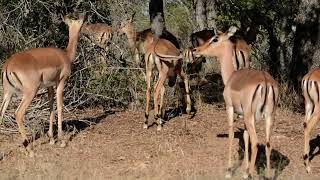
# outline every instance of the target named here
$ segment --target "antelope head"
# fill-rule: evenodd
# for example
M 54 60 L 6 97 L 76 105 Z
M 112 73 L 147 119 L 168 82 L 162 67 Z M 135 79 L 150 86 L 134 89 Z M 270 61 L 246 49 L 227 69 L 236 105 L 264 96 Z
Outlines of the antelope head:
M 61 16 L 63 22 L 67 25 L 68 25 L 69 28 L 74 28 L 76 30 L 80 30 L 82 25 L 84 21 L 85 15 L 85 13 L 81 13 L 83 14 L 80 14 L 79 18 L 75 20 L 76 19 L 73 19 L 68 16 Z
M 134 33 L 134 29 L 132 23 L 133 23 L 133 19 L 135 15 L 134 12 L 132 15 L 125 20 L 120 23 L 119 33 L 120 33 L 119 35 L 127 34 L 131 34 Z
M 197 57 L 201 56 L 216 57 L 221 57 L 225 55 L 226 54 L 232 54 L 233 46 L 234 46 L 232 42 L 228 39 L 232 36 L 233 36 L 237 29 L 236 27 L 232 26 L 224 33 L 220 31 L 216 32 L 216 35 L 214 36 L 201 46 L 197 47 L 192 50 L 194 55 Z

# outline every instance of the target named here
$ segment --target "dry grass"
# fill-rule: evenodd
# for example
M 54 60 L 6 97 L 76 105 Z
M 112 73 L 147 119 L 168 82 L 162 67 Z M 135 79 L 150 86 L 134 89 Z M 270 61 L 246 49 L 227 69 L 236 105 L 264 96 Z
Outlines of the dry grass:
M 131 112 L 115 112 L 115 114 L 105 113 L 104 117 L 100 116 L 103 111 L 92 110 L 78 113 L 91 118 L 80 118 L 93 123 L 81 129 L 72 116 L 67 117 L 67 124 L 78 129 L 65 149 L 49 145 L 45 137 L 36 140 L 34 146 L 36 156 L 32 158 L 27 157 L 16 148 L 19 141 L 19 135 L 0 135 L 0 154 L 4 157 L 0 161 L 1 179 L 137 179 L 224 179 L 227 155 L 225 147 L 228 147 L 226 115 L 223 108 L 212 105 L 201 106 L 193 120 L 184 115 L 176 117 L 167 122 L 161 132 L 156 132 L 156 125 L 146 130 L 142 129 L 143 111 Z M 306 174 L 302 161 L 303 137 L 301 122 L 302 116 L 294 113 L 284 113 L 279 109 L 273 129 L 272 140 L 273 151 L 272 156 L 272 168 L 277 179 L 316 179 L 320 174 L 317 168 L 320 164 L 320 160 L 317 155 L 312 161 L 313 174 Z M 243 142 L 242 137 L 243 120 L 236 121 L 234 148 L 233 152 L 235 160 L 235 179 L 242 179 Z M 259 153 L 257 162 L 258 172 L 254 177 L 260 177 L 264 175 L 265 160 L 263 148 L 259 148 Z M 264 143 L 264 124 L 262 120 L 257 125 L 259 142 Z M 184 119 L 187 123 L 187 129 L 184 128 Z M 318 127 L 314 133 L 319 133 Z M 70 133 L 75 132 L 70 128 Z

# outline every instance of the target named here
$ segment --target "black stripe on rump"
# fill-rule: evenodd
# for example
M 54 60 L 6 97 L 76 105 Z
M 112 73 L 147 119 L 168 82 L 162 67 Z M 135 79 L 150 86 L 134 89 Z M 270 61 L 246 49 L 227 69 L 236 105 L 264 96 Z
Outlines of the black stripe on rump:
M 21 86 L 22 88 L 23 86 L 22 81 L 21 81 L 15 72 L 11 72 L 15 77 L 18 81 Z
M 315 89 L 316 87 L 317 97 L 317 102 L 319 102 L 319 89 L 317 81 L 313 81 L 314 83 Z
M 243 63 L 243 68 L 247 67 L 246 66 L 246 64 L 245 57 L 243 51 L 240 51 L 242 57 Z
M 234 48 L 235 57 L 236 65 L 236 70 L 239 70 L 240 68 L 240 63 L 238 57 L 236 48 Z
M 14 88 L 15 88 L 15 87 L 11 81 L 10 80 L 8 76 L 7 70 L 5 70 L 5 76 L 9 84 Z

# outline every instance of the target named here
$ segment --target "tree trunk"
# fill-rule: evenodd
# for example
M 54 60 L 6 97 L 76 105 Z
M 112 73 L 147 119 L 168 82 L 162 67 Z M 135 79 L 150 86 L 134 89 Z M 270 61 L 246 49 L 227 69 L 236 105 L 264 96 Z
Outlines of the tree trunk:
M 199 31 L 207 28 L 207 20 L 206 15 L 205 0 L 196 0 L 196 20 L 198 29 L 197 30 Z
M 303 0 L 299 6 L 299 10 L 298 15 L 296 18 L 296 28 L 293 51 L 292 59 L 290 67 L 290 74 L 289 72 L 290 80 L 290 84 L 294 86 L 294 87 L 297 92 L 301 92 L 300 82 L 304 75 L 308 72 L 310 68 L 314 67 L 319 66 L 320 62 L 319 59 L 320 49 L 319 51 L 320 45 L 320 25 L 319 18 L 320 2 L 317 0 Z
M 152 32 L 153 36 L 154 39 L 158 39 L 162 34 L 165 29 L 165 22 L 163 10 L 163 0 L 150 0 L 149 5 L 149 11 L 151 27 Z
M 289 42 L 292 41 L 292 36 L 289 36 L 289 34 L 292 34 L 292 31 L 289 32 L 285 30 L 288 25 L 288 21 L 285 17 L 281 22 L 281 26 L 279 34 L 279 51 L 280 73 L 280 79 L 286 81 L 287 83 L 288 77 L 288 69 L 289 61 L 292 57 L 292 43 Z
M 216 29 L 217 28 L 216 25 L 217 11 L 216 13 L 215 2 L 217 0 L 207 0 L 206 9 L 207 14 L 207 18 L 208 28 L 212 29 Z

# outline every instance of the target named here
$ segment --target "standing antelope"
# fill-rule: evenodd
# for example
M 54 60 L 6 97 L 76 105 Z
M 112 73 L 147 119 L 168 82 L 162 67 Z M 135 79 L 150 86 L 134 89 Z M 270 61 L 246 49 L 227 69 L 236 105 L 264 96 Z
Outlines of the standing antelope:
M 95 44 L 104 49 L 107 51 L 108 51 L 108 42 L 112 37 L 112 27 L 109 26 L 103 23 L 97 23 L 95 24 L 84 24 L 81 29 L 81 32 L 86 35 L 88 36 L 88 38 L 92 40 Z
M 131 49 L 134 55 L 134 59 L 137 65 L 141 65 L 142 63 L 141 58 L 140 60 L 140 55 L 144 55 L 146 53 L 147 49 L 153 42 L 153 37 L 151 29 L 146 29 L 142 31 L 138 32 L 135 31 L 133 25 L 133 18 L 133 14 L 132 17 L 125 21 L 121 22 L 119 33 L 126 34 L 128 41 L 129 46 Z M 180 49 L 179 43 L 177 39 L 173 34 L 168 31 L 165 30 L 161 38 L 169 40 L 170 42 L 174 44 L 176 48 Z
M 223 81 L 225 85 L 223 94 L 226 106 L 227 116 L 228 114 L 229 138 L 229 143 L 228 166 L 226 178 L 230 178 L 232 174 L 231 170 L 232 166 L 232 143 L 234 138 L 233 121 L 234 121 L 233 117 L 234 113 L 244 115 L 245 130 L 243 136 L 245 144 L 245 172 L 244 177 L 252 176 L 255 168 L 258 141 L 255 126 L 255 122 L 264 117 L 265 118 L 266 132 L 266 144 L 267 170 L 268 175 L 270 172 L 270 157 L 271 151 L 270 136 L 271 128 L 274 117 L 278 99 L 278 86 L 276 82 L 267 72 L 256 70 L 246 69 L 236 70 L 233 65 L 233 61 L 235 54 L 235 45 L 232 39 L 237 28 L 232 27 L 225 33 L 218 33 L 206 43 L 192 50 L 196 56 L 197 55 L 216 57 L 221 65 L 221 72 Z M 249 166 L 248 152 L 249 138 L 251 143 L 251 161 Z
M 214 30 L 205 30 L 207 29 L 204 30 L 195 32 L 190 35 L 190 39 L 191 43 L 194 48 L 199 46 L 203 44 L 208 40 L 213 37 L 216 33 L 216 31 Z
M 19 131 L 22 136 L 23 144 L 27 151 L 26 151 L 30 156 L 34 155 L 29 144 L 24 125 L 24 116 L 27 109 L 37 92 L 39 88 L 44 87 L 48 89 L 48 93 L 50 110 L 50 122 L 48 134 L 50 138 L 50 144 L 54 144 L 53 130 L 54 114 L 53 108 L 54 98 L 54 90 L 53 86 L 56 86 L 57 95 L 58 126 L 58 139 L 61 140 L 61 146 L 64 147 L 67 143 L 62 139 L 63 137 L 62 124 L 63 94 L 65 83 L 71 72 L 71 66 L 75 58 L 76 50 L 78 42 L 79 31 L 83 23 L 84 15 L 83 13 L 78 20 L 72 20 L 67 17 L 62 19 L 69 27 L 69 41 L 66 49 L 52 48 L 37 48 L 14 54 L 7 60 L 3 66 L 3 101 L 1 107 L 1 121 L 13 94 L 21 92 L 22 96 L 22 100 L 15 113 Z
M 145 56 L 146 64 L 146 80 L 147 84 L 146 97 L 146 106 L 144 128 L 148 128 L 149 107 L 151 84 L 151 80 L 152 72 L 155 66 L 157 68 L 159 75 L 158 79 L 154 87 L 154 114 L 156 122 L 159 119 L 157 130 L 161 130 L 163 122 L 162 119 L 164 114 L 162 114 L 163 106 L 163 101 L 165 90 L 164 83 L 167 78 L 169 79 L 168 85 L 172 87 L 175 85 L 177 75 L 179 75 L 184 82 L 185 86 L 187 108 L 186 109 L 187 113 L 189 114 L 191 110 L 191 101 L 189 91 L 189 84 L 188 79 L 186 75 L 182 70 L 183 56 L 179 51 L 174 44 L 167 40 L 161 38 L 151 44 L 147 49 Z M 158 104 L 159 93 L 160 95 L 160 107 L 159 109 Z
M 230 39 L 233 43 L 235 56 L 233 56 L 233 63 L 235 67 L 237 70 L 245 68 L 245 69 L 250 67 L 250 57 L 251 51 L 250 47 L 242 37 L 237 35 L 233 35 Z M 216 34 L 223 33 L 221 32 L 216 32 L 216 30 L 203 30 L 191 34 L 190 37 L 192 48 L 195 48 L 200 46 L 204 44 L 208 41 Z M 193 58 L 191 51 L 190 53 L 191 48 L 188 48 L 185 52 L 185 53 L 188 58 L 186 59 L 194 65 L 192 66 L 198 65 L 196 64 L 205 62 L 205 58 L 200 56 L 201 55 L 196 55 L 199 57 Z M 195 63 L 191 62 L 195 61 Z
M 316 68 L 314 69 L 313 69 L 303 77 L 302 82 L 302 86 L 303 94 L 305 101 L 305 119 L 303 124 L 304 130 L 304 155 L 303 157 L 307 172 L 309 173 L 311 171 L 309 155 L 310 151 L 310 143 L 309 145 L 310 138 L 310 134 L 312 130 L 315 126 L 318 121 L 319 121 L 320 115 L 319 97 L 320 97 L 319 91 L 320 87 L 319 88 L 320 80 L 320 68 Z

